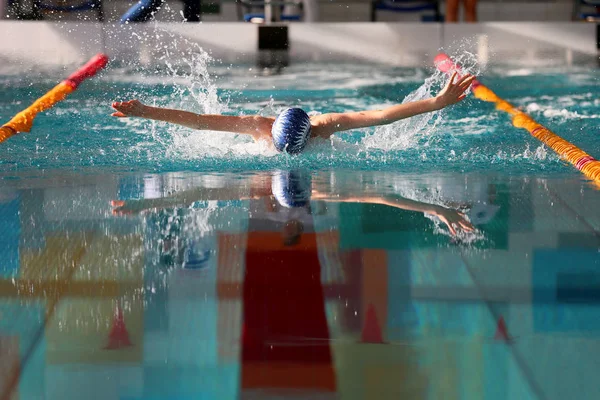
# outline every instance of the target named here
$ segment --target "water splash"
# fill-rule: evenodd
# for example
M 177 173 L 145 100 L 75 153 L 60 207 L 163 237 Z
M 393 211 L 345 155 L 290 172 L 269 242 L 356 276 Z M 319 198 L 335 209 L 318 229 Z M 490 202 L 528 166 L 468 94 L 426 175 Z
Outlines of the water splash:
M 413 147 L 418 144 L 419 139 L 433 135 L 436 127 L 439 123 L 443 122 L 445 113 L 443 109 L 435 112 L 422 114 L 387 125 L 376 128 L 374 133 L 365 137 L 362 141 L 362 145 L 366 148 L 393 150 L 404 150 Z M 443 73 L 436 70 L 430 77 L 426 78 L 423 84 L 404 98 L 402 104 L 433 98 L 445 85 L 448 80 L 447 76 Z M 464 51 L 459 54 L 453 55 L 451 57 L 461 65 L 464 72 L 479 75 L 481 71 L 477 62 L 476 56 L 468 52 Z
M 211 76 L 209 69 L 216 61 L 197 44 L 182 37 L 155 27 L 157 43 L 172 43 L 161 49 L 163 55 L 160 59 L 166 67 L 166 76 L 161 83 L 172 88 L 172 94 L 167 98 L 159 98 L 155 100 L 155 105 L 182 109 L 204 114 L 244 114 L 238 109 L 230 109 L 228 97 L 219 96 L 215 77 Z M 253 158 L 259 156 L 271 158 L 279 154 L 267 143 L 256 143 L 245 135 L 206 131 L 194 131 L 174 125 L 152 122 L 149 129 L 153 139 L 162 149 L 157 150 L 171 159 L 182 160 L 227 160 Z M 338 135 L 328 143 L 315 143 L 306 150 L 327 155 L 336 151 L 335 147 L 343 147 L 352 154 L 360 153 L 401 151 L 416 147 L 422 147 L 435 134 L 437 125 L 444 120 L 444 110 L 420 115 L 388 125 L 359 131 L 349 135 Z M 448 79 L 441 73 L 436 70 L 420 87 L 406 96 L 403 103 L 421 100 L 433 97 L 444 85 Z M 283 108 L 291 105 L 282 103 L 271 97 L 254 107 L 258 115 L 269 116 L 277 115 Z M 478 73 L 476 56 L 464 51 L 454 57 L 468 72 Z M 299 98 L 299 106 L 305 106 Z
M 179 40 L 184 40 L 187 45 L 182 50 L 166 48 L 163 60 L 167 68 L 168 75 L 167 79 L 171 81 L 175 91 L 172 97 L 174 101 L 174 105 L 199 113 L 206 114 L 219 114 L 223 112 L 227 109 L 227 103 L 222 101 L 217 94 L 217 86 L 215 85 L 208 69 L 210 64 L 214 61 L 210 55 L 205 51 L 198 44 L 179 38 Z M 178 60 L 178 64 L 173 62 L 174 58 Z
M 164 54 L 160 59 L 166 67 L 166 76 L 162 83 L 173 88 L 172 94 L 162 106 L 190 111 L 201 114 L 219 114 L 242 115 L 245 111 L 230 108 L 229 96 L 219 94 L 215 76 L 211 76 L 210 69 L 217 62 L 200 45 L 167 31 L 156 28 L 157 42 L 173 44 L 164 48 Z M 255 156 L 272 156 L 278 154 L 268 143 L 260 142 L 256 143 L 249 136 L 234 133 L 207 131 L 195 131 L 175 125 L 154 122 L 151 129 L 153 138 L 164 146 L 165 155 L 169 158 L 183 160 L 237 158 L 242 159 Z M 274 99 L 270 98 L 258 111 L 258 115 L 276 115 L 283 107 L 277 106 Z
M 219 97 L 215 80 L 208 71 L 215 60 L 197 44 L 167 31 L 156 28 L 156 33 L 159 44 L 169 42 L 173 44 L 164 48 L 161 60 L 167 68 L 167 76 L 162 82 L 174 88 L 173 94 L 161 105 L 206 114 L 241 114 L 238 110 L 230 110 L 228 98 Z M 205 131 L 193 131 L 178 126 L 153 123 L 150 129 L 153 139 L 164 147 L 165 154 L 170 158 L 185 160 L 191 160 L 213 158 L 235 158 L 242 159 L 253 156 L 264 156 L 271 157 L 278 154 L 266 143 L 254 143 L 252 139 L 244 135 Z M 354 153 L 375 150 L 400 151 L 418 146 L 420 140 L 429 138 L 434 135 L 436 126 L 444 120 L 444 110 L 420 115 L 388 125 L 362 131 L 358 134 L 361 139 L 350 144 Z M 406 96 L 403 103 L 431 98 L 443 87 L 447 80 L 444 74 L 435 71 L 420 87 Z M 259 105 L 258 115 L 270 116 L 275 115 L 290 104 L 281 104 L 271 96 L 265 103 Z M 467 72 L 479 73 L 475 55 L 463 51 L 454 57 Z M 330 143 L 323 146 L 311 146 L 313 150 L 328 152 L 333 151 Z M 348 141 L 345 136 L 337 143 Z

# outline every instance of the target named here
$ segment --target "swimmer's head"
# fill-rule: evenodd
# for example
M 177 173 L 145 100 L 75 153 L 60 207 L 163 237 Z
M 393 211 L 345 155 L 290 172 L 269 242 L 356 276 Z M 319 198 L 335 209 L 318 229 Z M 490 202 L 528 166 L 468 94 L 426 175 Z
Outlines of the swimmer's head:
M 280 113 L 273 124 L 272 129 L 272 134 L 273 142 L 277 150 L 291 154 L 298 154 L 304 149 L 310 137 L 311 131 L 311 125 L 310 118 L 306 112 L 299 108 L 288 108 Z
M 272 178 L 272 192 L 274 196 L 281 205 L 287 208 L 305 207 L 309 205 L 312 191 L 311 176 L 309 172 L 298 170 L 292 170 L 290 171 L 276 171 Z

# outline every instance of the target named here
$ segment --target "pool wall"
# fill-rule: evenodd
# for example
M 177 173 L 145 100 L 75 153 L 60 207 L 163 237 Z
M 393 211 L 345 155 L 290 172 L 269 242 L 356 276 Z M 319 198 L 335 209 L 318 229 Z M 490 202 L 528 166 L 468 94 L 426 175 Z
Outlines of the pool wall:
M 358 61 L 410 67 L 430 66 L 432 57 L 442 48 L 451 51 L 457 47 L 477 54 L 481 62 L 524 65 L 572 65 L 581 62 L 593 62 L 598 60 L 597 25 L 589 23 L 545 22 L 499 22 L 474 24 L 398 23 L 341 23 L 289 24 L 290 62 L 319 61 Z M 256 24 L 233 23 L 205 23 L 196 25 L 175 23 L 153 23 L 127 26 L 95 23 L 63 23 L 4 21 L 0 24 L 0 72 L 5 73 L 12 68 L 18 72 L 25 66 L 51 67 L 80 64 L 98 52 L 105 52 L 115 60 L 137 60 L 142 66 L 158 63 L 166 49 L 178 45 L 188 46 L 195 42 L 222 62 L 238 64 L 255 63 L 258 56 L 258 28 Z

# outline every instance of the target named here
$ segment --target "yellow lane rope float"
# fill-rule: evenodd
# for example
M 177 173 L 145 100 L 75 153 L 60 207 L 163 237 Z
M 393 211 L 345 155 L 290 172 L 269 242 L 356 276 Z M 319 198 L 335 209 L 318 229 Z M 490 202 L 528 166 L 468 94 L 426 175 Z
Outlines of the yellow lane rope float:
M 482 101 L 491 102 L 496 104 L 496 109 L 508 113 L 512 120 L 513 125 L 518 128 L 526 129 L 530 134 L 551 148 L 560 156 L 569 162 L 589 178 L 600 184 L 600 162 L 593 157 L 569 142 L 563 139 L 536 121 L 527 114 L 519 110 L 509 103 L 495 94 L 494 92 L 480 82 L 475 80 L 471 86 L 474 96 Z M 434 60 L 436 67 L 443 72 L 449 74 L 455 71 L 460 73 L 461 67 L 457 64 L 448 56 L 442 53 L 437 55 Z
M 16 115 L 8 122 L 0 128 L 0 142 L 4 141 L 10 137 L 20 132 L 30 132 L 34 120 L 37 114 L 52 107 L 57 103 L 65 99 L 67 95 L 76 90 L 80 83 L 84 80 L 95 75 L 98 71 L 106 66 L 108 62 L 108 57 L 103 54 L 97 54 L 78 70 L 38 99 L 30 106 Z

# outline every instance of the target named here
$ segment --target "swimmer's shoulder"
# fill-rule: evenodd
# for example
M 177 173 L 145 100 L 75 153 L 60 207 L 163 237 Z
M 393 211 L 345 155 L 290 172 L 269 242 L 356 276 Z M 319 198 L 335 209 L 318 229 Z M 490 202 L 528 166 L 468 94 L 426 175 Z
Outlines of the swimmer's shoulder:
M 333 121 L 332 114 L 318 114 L 310 117 L 311 125 L 311 138 L 317 138 L 315 137 L 325 138 L 329 138 L 332 134 L 336 132 L 333 126 Z
M 271 132 L 272 128 L 275 118 L 272 117 L 252 116 L 253 122 L 255 128 L 252 134 L 253 139 L 257 141 L 262 140 L 267 140 L 271 138 Z

